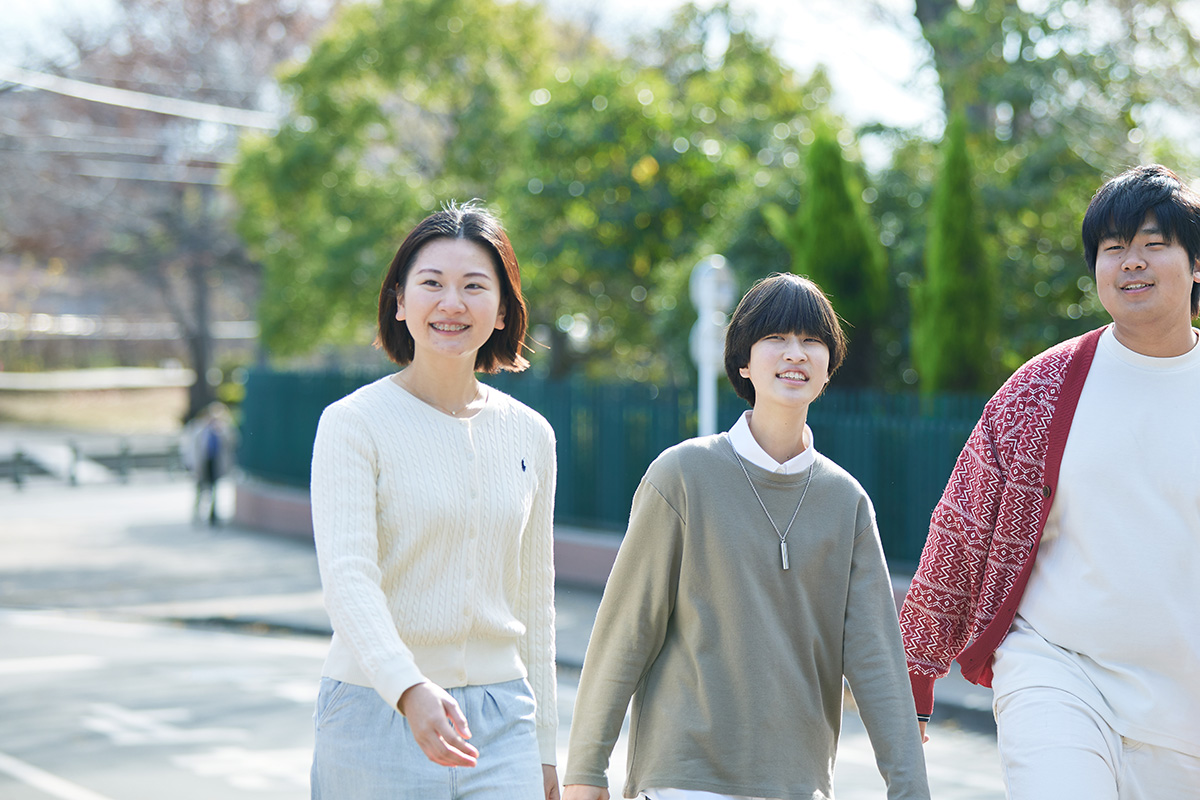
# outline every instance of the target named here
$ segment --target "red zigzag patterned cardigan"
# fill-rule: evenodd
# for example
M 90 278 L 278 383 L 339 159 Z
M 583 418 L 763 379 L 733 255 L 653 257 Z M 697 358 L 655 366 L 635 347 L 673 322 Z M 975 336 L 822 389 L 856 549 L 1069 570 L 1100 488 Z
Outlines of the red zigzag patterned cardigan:
M 961 453 L 944 492 L 933 513 L 920 564 L 901 611 L 900 621 L 918 716 L 924 720 L 932 713 L 934 680 L 945 675 L 956 657 L 967 680 L 990 687 L 992 655 L 1008 632 L 1027 583 L 1056 488 L 1060 463 L 1075 410 L 1102 328 L 1053 347 L 1021 366 L 990 400 Z

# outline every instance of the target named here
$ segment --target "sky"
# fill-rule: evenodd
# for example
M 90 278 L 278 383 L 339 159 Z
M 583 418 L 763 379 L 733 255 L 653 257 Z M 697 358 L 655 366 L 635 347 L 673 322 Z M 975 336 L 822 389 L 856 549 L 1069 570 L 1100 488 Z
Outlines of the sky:
M 754 30 L 773 43 L 781 59 L 806 77 L 819 63 L 826 67 L 834 87 L 834 107 L 855 123 L 879 122 L 936 133 L 941 127 L 941 98 L 932 68 L 928 68 L 918 25 L 914 17 L 914 0 L 733 0 L 734 7 L 751 15 Z M 554 11 L 582 19 L 595 14 L 601 33 L 653 28 L 661 25 L 680 4 L 677 0 L 541 0 Z M 870 10 L 876 6 L 884 8 L 890 19 L 881 19 Z M 711 6 L 712 2 L 699 2 L 700 6 Z
M 834 89 L 833 108 L 855 124 L 877 122 L 913 129 L 933 138 L 942 126 L 940 98 L 935 76 L 929 66 L 913 14 L 914 0 L 732 0 L 735 7 L 750 14 L 755 31 L 774 43 L 779 57 L 805 77 L 819 64 L 826 66 Z M 663 25 L 680 0 L 541 0 L 552 12 L 581 20 L 594 19 L 600 34 L 621 41 L 628 32 Z M 64 14 L 102 20 L 107 0 L 3 0 L 6 9 L 0 27 L 0 44 L 14 43 L 45 46 L 57 18 Z M 888 19 L 872 11 L 881 7 Z M 700 0 L 700 6 L 713 4 L 708 0 Z
M 83 0 L 4 0 L 4 13 L 0 23 L 0 40 L 7 45 L 14 45 L 23 50 L 25 45 L 36 46 L 49 42 L 50 38 L 46 33 L 46 29 L 56 24 L 57 20 L 65 16 L 95 17 L 98 8 L 102 9 L 106 4 L 106 0 L 98 0 L 94 3 Z M 14 50 L 6 47 L 5 52 L 12 54 Z

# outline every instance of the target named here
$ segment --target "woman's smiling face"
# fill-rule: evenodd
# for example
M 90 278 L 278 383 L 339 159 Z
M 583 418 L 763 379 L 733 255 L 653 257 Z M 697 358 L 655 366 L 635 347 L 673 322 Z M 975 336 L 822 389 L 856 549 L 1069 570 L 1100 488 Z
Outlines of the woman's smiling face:
M 504 327 L 505 317 L 500 284 L 491 256 L 486 250 L 469 240 L 444 238 L 431 241 L 420 250 L 408 272 L 398 300 L 396 318 L 405 322 L 414 341 L 414 361 L 422 357 L 467 358 L 474 360 L 477 351 L 486 343 L 493 332 Z

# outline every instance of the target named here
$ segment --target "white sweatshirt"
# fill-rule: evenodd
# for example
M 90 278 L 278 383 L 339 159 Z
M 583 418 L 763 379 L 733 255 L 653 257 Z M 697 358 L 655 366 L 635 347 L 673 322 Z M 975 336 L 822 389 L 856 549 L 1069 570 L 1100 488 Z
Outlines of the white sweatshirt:
M 1058 486 L 1031 575 L 1012 630 L 995 654 L 993 688 L 998 696 L 1029 686 L 1050 686 L 1070 692 L 1094 708 L 1119 733 L 1128 738 L 1200 756 L 1200 693 L 1195 686 L 1200 664 L 1200 439 L 1195 410 L 1200 393 L 1200 344 L 1183 356 L 1156 359 L 1133 352 L 1119 343 L 1109 327 L 1101 337 L 1080 398 L 1063 455 Z

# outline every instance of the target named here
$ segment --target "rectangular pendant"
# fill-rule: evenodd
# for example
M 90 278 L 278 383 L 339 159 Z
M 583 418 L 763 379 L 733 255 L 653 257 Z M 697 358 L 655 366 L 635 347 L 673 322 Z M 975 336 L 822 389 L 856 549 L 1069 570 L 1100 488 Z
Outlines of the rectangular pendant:
M 780 546 L 782 565 L 783 570 L 788 570 L 789 566 L 787 546 L 785 541 L 781 541 Z

